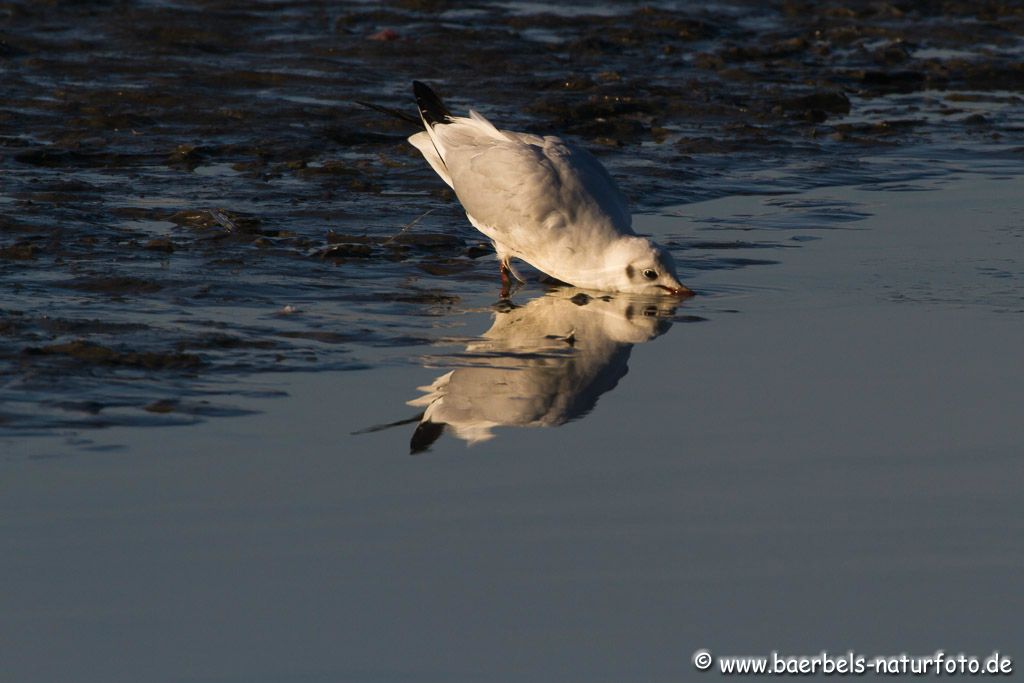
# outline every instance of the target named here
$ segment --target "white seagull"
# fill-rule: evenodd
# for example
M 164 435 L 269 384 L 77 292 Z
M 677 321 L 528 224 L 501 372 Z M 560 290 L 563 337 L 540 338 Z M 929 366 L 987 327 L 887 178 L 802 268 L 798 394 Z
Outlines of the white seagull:
M 510 276 L 524 282 L 509 261 L 515 257 L 561 281 L 580 288 L 631 293 L 689 296 L 694 293 L 679 282 L 672 256 L 666 249 L 633 232 L 630 214 L 624 197 L 598 160 L 583 149 L 554 136 L 541 136 L 498 129 L 473 109 L 466 118 L 453 116 L 434 92 L 421 82 L 413 81 L 414 92 L 425 131 L 412 135 L 409 140 L 423 155 L 436 173 L 451 187 L 462 204 L 472 225 L 494 242 L 506 295 Z
M 451 360 L 458 366 L 419 389 L 425 394 L 407 403 L 424 409 L 410 444 L 413 454 L 426 450 L 446 430 L 472 445 L 492 438 L 494 427 L 553 427 L 581 417 L 591 411 L 603 394 L 613 389 L 627 373 L 632 347 L 667 332 L 671 322 L 664 317 L 674 312 L 676 301 L 661 296 L 657 303 L 670 302 L 666 307 L 636 306 L 633 297 L 581 297 L 580 290 L 561 288 L 520 306 L 493 313 L 494 323 L 478 340 L 467 344 L 466 352 Z M 436 367 L 436 357 L 427 364 Z

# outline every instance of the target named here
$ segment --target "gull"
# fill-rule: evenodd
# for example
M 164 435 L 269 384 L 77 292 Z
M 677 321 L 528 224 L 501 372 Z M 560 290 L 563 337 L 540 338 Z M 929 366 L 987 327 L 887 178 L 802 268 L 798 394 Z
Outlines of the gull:
M 413 81 L 413 88 L 424 129 L 408 138 L 443 181 L 452 188 L 464 208 L 470 223 L 493 242 L 500 265 L 504 296 L 508 294 L 509 276 L 524 281 L 510 262 L 515 257 L 556 279 L 583 289 L 650 295 L 690 296 L 694 293 L 679 281 L 672 255 L 663 247 L 633 232 L 627 203 L 608 172 L 590 152 L 560 138 L 501 130 L 473 109 L 467 117 L 453 116 L 434 92 L 422 82 Z
M 451 360 L 458 366 L 418 389 L 424 394 L 406 403 L 424 409 L 411 440 L 411 453 L 426 451 L 446 430 L 471 445 L 492 439 L 495 427 L 556 427 L 589 414 L 603 394 L 613 389 L 627 373 L 632 347 L 668 332 L 676 302 L 664 296 L 642 302 L 628 296 L 588 296 L 579 290 L 560 288 L 519 306 L 495 312 L 493 324 L 479 339 L 468 344 L 464 353 Z M 652 304 L 670 302 L 660 307 Z

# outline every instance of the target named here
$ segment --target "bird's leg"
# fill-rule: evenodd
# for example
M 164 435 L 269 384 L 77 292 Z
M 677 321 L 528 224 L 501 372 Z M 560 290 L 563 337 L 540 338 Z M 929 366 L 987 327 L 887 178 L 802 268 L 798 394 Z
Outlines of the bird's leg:
M 510 270 L 506 261 L 502 260 L 499 263 L 499 268 L 501 277 L 502 287 L 500 294 L 501 298 L 508 298 L 510 294 L 510 290 L 511 280 L 509 276 Z

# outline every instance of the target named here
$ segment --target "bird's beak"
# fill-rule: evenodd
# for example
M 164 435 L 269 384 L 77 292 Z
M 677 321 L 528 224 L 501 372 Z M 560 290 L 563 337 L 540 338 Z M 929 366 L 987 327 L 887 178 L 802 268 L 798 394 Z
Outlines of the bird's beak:
M 676 282 L 675 286 L 657 285 L 657 287 L 661 288 L 671 295 L 684 298 L 693 296 L 696 294 L 683 284 Z

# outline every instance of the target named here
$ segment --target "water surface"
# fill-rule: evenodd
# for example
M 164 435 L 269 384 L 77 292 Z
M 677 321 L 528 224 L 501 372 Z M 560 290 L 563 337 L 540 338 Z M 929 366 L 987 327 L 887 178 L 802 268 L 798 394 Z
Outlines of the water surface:
M 692 676 L 688 656 L 700 646 L 721 653 L 860 651 L 871 653 L 1019 650 L 1017 577 L 1021 563 L 1020 348 L 1024 340 L 1020 259 L 1008 259 L 1020 238 L 1020 180 L 967 175 L 909 193 L 836 187 L 784 197 L 738 197 L 690 205 L 640 223 L 661 235 L 676 229 L 700 239 L 760 245 L 736 248 L 737 258 L 770 254 L 776 265 L 700 272 L 693 280 L 706 294 L 684 303 L 685 321 L 632 348 L 626 372 L 585 417 L 557 427 L 496 427 L 492 438 L 472 446 L 448 432 L 418 456 L 407 455 L 415 423 L 353 436 L 364 427 L 416 416 L 407 402 L 459 358 L 465 343 L 436 343 L 415 360 L 358 371 L 261 375 L 261 390 L 288 392 L 284 400 L 235 399 L 260 413 L 181 428 L 118 427 L 80 436 L 5 441 L 3 573 L 19 590 L 5 594 L 2 623 L 19 681 L 60 679 L 205 681 L 680 680 Z M 481 302 L 451 323 L 459 334 L 482 334 L 497 316 Z M 840 209 L 861 218 L 815 227 L 803 218 Z M 750 215 L 777 225 L 763 229 Z
M 1024 656 L 1020 633 L 1022 378 L 1019 359 L 1024 340 L 1021 19 L 1012 3 L 837 7 L 754 3 L 619 5 L 571 16 L 547 3 L 479 3 L 471 9 L 433 4 L 156 2 L 134 5 L 10 3 L 0 8 L 0 61 L 7 96 L 0 108 L 0 567 L 4 675 L 15 681 L 689 681 L 696 648 L 722 654 L 959 652 Z M 457 110 L 473 104 L 503 126 L 569 135 L 600 155 L 632 200 L 637 228 L 668 245 L 697 296 L 676 306 L 530 284 L 502 302 L 493 254 L 404 137 L 412 130 L 353 100 L 411 110 L 410 79 L 429 80 Z

